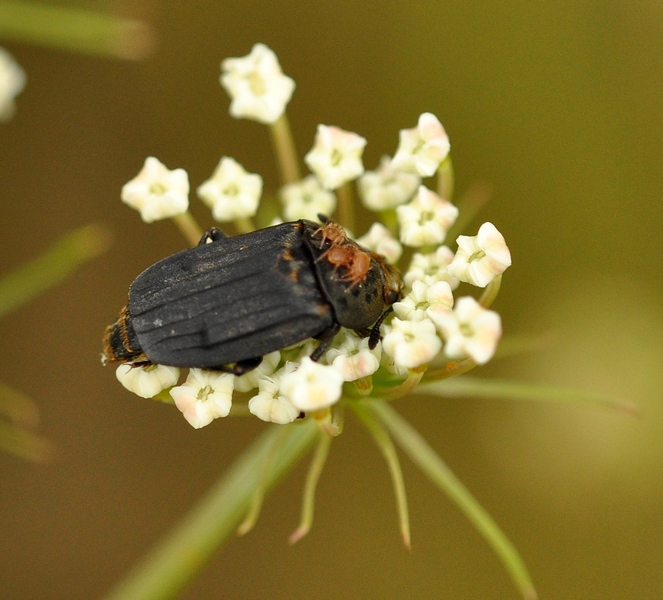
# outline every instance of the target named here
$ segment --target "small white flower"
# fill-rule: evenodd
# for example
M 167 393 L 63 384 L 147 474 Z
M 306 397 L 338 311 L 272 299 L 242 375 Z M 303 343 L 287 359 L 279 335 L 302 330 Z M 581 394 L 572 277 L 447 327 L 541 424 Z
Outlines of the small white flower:
M 452 290 L 458 288 L 459 280 L 451 276 L 447 271 L 448 266 L 454 258 L 454 254 L 452 250 L 446 246 L 439 246 L 435 252 L 427 254 L 417 253 L 413 254 L 408 270 L 403 277 L 404 284 L 410 288 L 415 281 L 421 281 L 429 285 L 439 281 L 447 281 Z
M 24 70 L 18 65 L 10 54 L 4 49 L 0 47 L 0 121 L 6 121 L 10 119 L 15 111 L 15 107 L 14 98 L 24 89 L 26 78 Z
M 295 88 L 295 82 L 283 73 L 275 53 L 264 44 L 259 43 L 254 45 L 250 54 L 244 57 L 225 59 L 221 65 L 223 73 L 219 80 L 231 97 L 230 114 L 236 118 L 246 118 L 269 124 L 273 123 L 283 114 Z
M 294 421 L 300 415 L 300 410 L 293 405 L 283 394 L 281 390 L 281 380 L 284 375 L 294 370 L 294 363 L 286 363 L 286 366 L 271 376 L 264 376 L 260 378 L 258 383 L 259 393 L 250 400 L 248 404 L 249 411 L 263 421 L 284 424 Z
M 444 128 L 436 116 L 431 113 L 422 113 L 419 118 L 417 127 L 410 129 L 401 129 L 398 149 L 392 161 L 392 168 L 411 173 L 416 173 L 424 178 L 434 174 L 443 160 L 448 156 L 450 149 L 449 139 Z
M 180 168 L 171 171 L 155 157 L 148 157 L 145 161 L 144 166 L 137 176 L 122 187 L 121 196 L 122 201 L 139 212 L 143 221 L 148 223 L 174 216 L 186 212 L 188 208 L 189 181 L 186 171 Z
M 321 365 L 313 361 L 308 357 L 304 357 L 297 369 L 281 377 L 281 390 L 283 394 L 298 410 L 306 412 L 319 410 L 330 406 L 338 402 L 342 393 L 343 377 L 340 372 L 331 366 Z
M 196 429 L 201 428 L 212 422 L 215 418 L 228 416 L 232 403 L 233 383 L 234 375 L 227 373 L 191 368 L 185 383 L 170 390 L 171 395 L 177 407 L 183 414 L 186 420 Z
M 410 292 L 400 301 L 395 303 L 393 307 L 395 314 L 402 320 L 419 321 L 429 318 L 434 322 L 438 315 L 452 310 L 454 302 L 452 291 L 449 285 L 446 281 L 439 281 L 429 286 L 423 282 L 419 281 L 415 281 Z
M 318 221 L 318 214 L 329 215 L 333 213 L 336 207 L 336 195 L 321 186 L 319 180 L 313 175 L 309 175 L 303 180 L 283 186 L 279 193 L 283 206 L 283 213 L 286 220 L 291 221 L 302 219 L 306 219 L 314 221 Z
M 438 245 L 442 243 L 450 226 L 454 223 L 458 215 L 457 207 L 422 185 L 419 189 L 417 195 L 407 204 L 396 207 L 400 230 L 400 239 L 403 244 L 413 247 L 419 247 L 429 245 Z
M 511 265 L 511 256 L 503 236 L 492 223 L 487 222 L 480 227 L 477 236 L 462 236 L 457 237 L 458 249 L 454 258 L 448 268 L 449 273 L 462 281 L 467 282 L 479 287 L 484 287 Z
M 179 377 L 179 368 L 162 365 L 134 366 L 129 363 L 124 363 L 119 366 L 116 371 L 116 377 L 125 388 L 137 395 L 144 398 L 152 398 L 164 390 L 175 385 Z
M 236 161 L 229 157 L 222 157 L 211 178 L 200 185 L 197 189 L 197 194 L 212 211 L 214 219 L 220 222 L 228 222 L 238 219 L 251 217 L 256 214 L 262 190 L 263 184 L 261 176 L 257 174 L 250 174 Z
M 469 357 L 479 364 L 483 364 L 492 358 L 501 335 L 501 320 L 499 314 L 493 311 L 483 308 L 474 298 L 468 296 L 458 299 L 454 311 L 439 315 L 436 323 L 445 341 L 445 354 L 451 358 L 462 358 Z
M 348 331 L 345 336 L 343 341 L 338 348 L 331 347 L 325 354 L 326 361 L 342 374 L 345 381 L 353 381 L 371 375 L 377 371 L 380 365 L 381 351 L 381 345 L 379 344 L 371 351 L 368 346 L 369 342 L 369 337 L 361 338 L 355 334 Z
M 438 354 L 442 347 L 442 343 L 436 333 L 435 325 L 428 318 L 418 321 L 405 321 L 398 318 L 393 318 L 382 341 L 383 351 L 393 358 L 396 366 L 409 369 L 417 367 L 429 362 Z
M 305 162 L 311 170 L 318 178 L 324 188 L 333 190 L 345 183 L 356 178 L 365 171 L 361 159 L 364 148 L 367 143 L 366 139 L 355 133 L 345 131 L 337 127 L 319 124 L 317 130 L 314 146 L 305 157 Z
M 378 222 L 374 222 L 368 232 L 363 236 L 355 241 L 362 246 L 385 257 L 389 263 L 393 264 L 397 263 L 401 256 L 402 252 L 402 246 L 391 234 L 387 228 Z
M 369 209 L 375 211 L 381 211 L 393 208 L 408 201 L 413 195 L 422 181 L 419 176 L 399 170 L 393 168 L 391 159 L 387 156 L 383 156 L 378 169 L 374 171 L 368 171 L 358 179 L 359 194 L 364 205 Z
M 276 351 L 263 356 L 262 362 L 254 369 L 240 376 L 235 376 L 234 389 L 240 392 L 246 392 L 258 387 L 259 379 L 264 376 L 271 376 L 276 369 L 280 360 L 280 352 Z

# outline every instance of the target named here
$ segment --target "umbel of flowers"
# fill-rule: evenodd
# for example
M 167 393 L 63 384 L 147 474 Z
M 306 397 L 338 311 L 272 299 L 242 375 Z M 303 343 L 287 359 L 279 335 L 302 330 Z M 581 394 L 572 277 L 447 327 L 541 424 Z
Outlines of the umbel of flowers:
M 500 315 L 488 308 L 499 291 L 502 274 L 512 262 L 504 237 L 492 223 L 484 223 L 471 235 L 459 235 L 455 228 L 460 209 L 452 203 L 453 181 L 449 136 L 436 116 L 429 112 L 421 114 L 413 127 L 401 130 L 394 157 L 384 156 L 375 170 L 366 171 L 361 158 L 368 140 L 335 126 L 319 124 L 311 150 L 303 158 L 311 173 L 302 176 L 285 112 L 296 83 L 284 74 L 274 53 L 263 44 L 256 44 L 248 56 L 223 60 L 220 81 L 231 97 L 230 113 L 233 117 L 252 119 L 269 126 L 283 187 L 263 196 L 263 178 L 224 155 L 209 179 L 197 186 L 197 196 L 210 208 L 213 219 L 240 232 L 253 231 L 260 220 L 260 205 L 279 199 L 283 220 L 317 219 L 319 214 L 332 216 L 362 245 L 398 266 L 405 282 L 401 297 L 381 327 L 382 341 L 374 348 L 354 332 L 343 329 L 317 363 L 309 358 L 317 343 L 310 340 L 267 355 L 256 369 L 240 376 L 192 368 L 184 378 L 177 368 L 157 364 L 146 367 L 123 364 L 116 370 L 119 381 L 137 395 L 174 403 L 192 427 L 202 428 L 221 416 L 250 413 L 267 422 L 286 424 L 302 418 L 314 419 L 320 427 L 321 437 L 304 504 L 310 503 L 330 439 L 341 432 L 343 408 L 351 407 L 365 424 L 386 456 L 395 486 L 402 534 L 409 546 L 407 506 L 397 459 L 385 430 L 361 412 L 362 400 L 387 402 L 409 394 L 420 382 L 432 382 L 463 373 L 492 359 L 501 335 Z M 189 181 L 184 169 L 170 170 L 155 158 L 149 156 L 139 174 L 122 188 L 122 201 L 139 211 L 145 222 L 172 217 L 192 245 L 197 243 L 202 231 L 188 211 Z M 357 223 L 355 216 L 355 196 L 375 215 L 373 223 Z M 301 525 L 291 539 L 297 540 L 309 530 L 313 509 L 304 512 Z

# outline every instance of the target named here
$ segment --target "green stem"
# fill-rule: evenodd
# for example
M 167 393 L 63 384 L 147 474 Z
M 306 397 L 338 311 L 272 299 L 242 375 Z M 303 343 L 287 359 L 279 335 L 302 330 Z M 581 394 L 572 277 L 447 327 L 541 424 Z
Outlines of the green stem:
M 203 231 L 191 213 L 188 211 L 172 217 L 172 219 L 189 244 L 189 245 L 194 246 L 198 245 L 203 235 Z
M 25 2 L 5 0 L 0 2 L 0 36 L 5 39 L 47 46 L 84 53 L 102 55 L 131 60 L 143 59 L 151 53 L 155 46 L 155 36 L 151 28 L 142 21 L 121 18 L 99 12 L 71 7 L 57 6 L 45 3 Z
M 39 295 L 68 276 L 72 272 L 87 261 L 106 251 L 110 245 L 110 233 L 100 225 L 87 225 L 68 234 L 56 242 L 42 255 L 0 279 L 0 318 L 6 314 Z
M 301 179 L 297 155 L 292 134 L 286 114 L 284 112 L 279 119 L 270 126 L 272 141 L 281 179 L 283 185 L 298 181 Z
M 265 454 L 271 450 L 277 453 L 265 478 L 266 489 L 273 487 L 298 461 L 320 432 L 312 419 L 288 426 L 274 426 L 267 429 L 236 461 L 194 509 L 160 542 L 143 559 L 128 576 L 106 596 L 106 600 L 162 600 L 175 597 L 234 532 L 246 513 L 265 464 Z M 281 427 L 289 427 L 289 434 L 279 448 L 273 448 L 273 438 L 282 434 Z
M 289 538 L 290 544 L 294 544 L 302 538 L 309 532 L 313 522 L 315 501 L 315 494 L 320 476 L 323 470 L 328 456 L 331 443 L 333 437 L 321 432 L 318 439 L 318 444 L 312 461 L 310 465 L 305 486 L 300 523 L 297 529 L 293 532 Z
M 488 284 L 479 300 L 479 304 L 484 308 L 488 308 L 491 306 L 498 294 L 501 286 L 502 274 L 498 275 Z
M 454 189 L 454 173 L 451 155 L 448 155 L 439 167 L 437 175 L 438 179 L 438 195 L 451 202 L 453 197 Z
M 336 192 L 338 200 L 337 210 L 338 218 L 338 222 L 347 229 L 351 231 L 353 235 L 357 235 L 355 228 L 355 222 L 353 194 L 352 188 L 350 182 L 346 182 L 337 189 Z
M 522 559 L 517 550 L 492 518 L 417 431 L 406 421 L 386 402 L 374 401 L 366 401 L 365 405 L 375 414 L 405 452 L 430 480 L 454 502 L 491 547 L 504 566 L 516 586 L 526 600 L 535 600 L 537 596 L 532 580 Z
M 397 509 L 401 534 L 407 550 L 411 549 L 411 542 L 408 505 L 406 491 L 401 466 L 392 439 L 373 413 L 362 403 L 352 403 L 353 410 L 369 431 L 381 451 L 386 462 L 391 476 L 396 498 Z

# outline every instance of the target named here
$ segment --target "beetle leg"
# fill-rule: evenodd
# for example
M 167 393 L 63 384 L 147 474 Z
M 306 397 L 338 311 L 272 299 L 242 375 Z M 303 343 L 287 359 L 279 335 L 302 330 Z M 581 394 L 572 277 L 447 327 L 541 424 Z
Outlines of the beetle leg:
M 310 356 L 310 359 L 315 362 L 319 360 L 331 343 L 333 339 L 340 330 L 341 326 L 339 323 L 335 322 L 323 331 L 320 337 L 320 344 Z
M 394 307 L 390 306 L 382 314 L 378 319 L 374 325 L 370 332 L 369 339 L 369 349 L 373 350 L 381 339 L 380 329 L 382 324 L 387 316 L 392 312 L 393 308 Z
M 215 227 L 212 227 L 205 232 L 202 237 L 198 245 L 202 245 L 215 242 L 228 237 L 228 236 L 219 229 Z
M 221 366 L 213 369 L 238 376 L 242 375 L 254 369 L 261 364 L 263 358 L 260 356 L 236 362 L 233 366 Z

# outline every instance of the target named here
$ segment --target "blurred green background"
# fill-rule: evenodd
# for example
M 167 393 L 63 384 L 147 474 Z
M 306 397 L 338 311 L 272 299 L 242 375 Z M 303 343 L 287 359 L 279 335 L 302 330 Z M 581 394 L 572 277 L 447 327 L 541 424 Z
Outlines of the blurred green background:
M 101 334 L 125 301 L 128 284 L 146 266 L 185 245 L 170 221 L 147 226 L 118 199 L 121 186 L 137 174 L 147 154 L 188 171 L 193 188 L 209 177 L 222 154 L 233 156 L 274 191 L 278 183 L 266 128 L 228 117 L 228 97 L 217 82 L 222 58 L 246 55 L 257 40 L 269 44 L 298 86 L 288 110 L 300 156 L 310 149 L 317 123 L 338 125 L 368 138 L 364 164 L 374 169 L 382 154 L 394 154 L 400 128 L 412 127 L 421 111 L 435 112 L 450 135 L 459 192 L 478 179 L 493 184 L 494 197 L 467 234 L 489 219 L 504 233 L 514 257 L 497 303 L 506 334 L 554 334 L 544 351 L 487 365 L 481 374 L 566 385 L 632 399 L 642 407 L 639 419 L 586 407 L 469 399 L 448 401 L 418 399 L 398 402 L 398 409 L 415 424 L 495 518 L 522 553 L 543 599 L 663 598 L 663 412 L 662 408 L 663 172 L 663 5 L 660 1 L 415 2 L 164 2 L 78 3 L 148 21 L 159 39 L 155 52 L 143 62 L 112 60 L 0 40 L 28 73 L 14 120 L 0 127 L 0 180 L 2 187 L 0 273 L 5 273 L 40 253 L 65 232 L 92 221 L 106 224 L 114 233 L 113 249 L 63 284 L 1 322 L 0 378 L 39 401 L 43 432 L 58 448 L 53 463 L 40 466 L 0 454 L 0 595 L 5 599 L 84 599 L 100 597 L 197 500 L 264 426 L 255 419 L 219 421 L 195 432 L 173 408 L 129 395 L 99 363 Z M 493 600 L 518 597 L 496 558 L 459 512 L 404 459 L 412 522 L 413 548 L 408 553 L 400 542 L 389 477 L 376 447 L 354 420 L 335 443 L 319 488 L 314 529 L 294 548 L 286 540 L 297 525 L 305 465 L 293 472 L 268 500 L 254 532 L 230 542 L 181 597 L 234 599 L 429 598 Z M 212 224 L 207 210 L 193 196 L 191 209 L 205 227 Z

